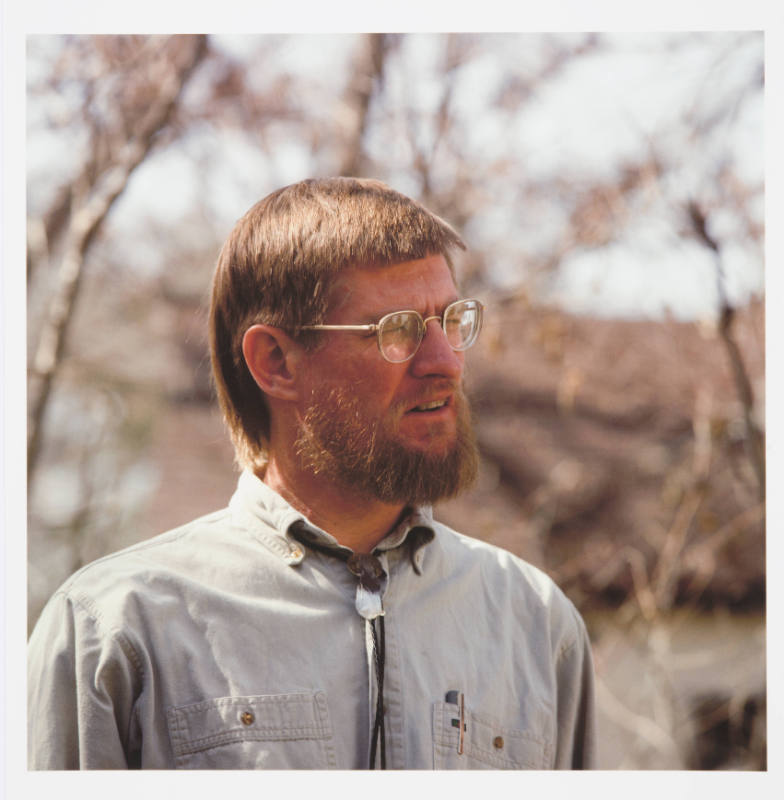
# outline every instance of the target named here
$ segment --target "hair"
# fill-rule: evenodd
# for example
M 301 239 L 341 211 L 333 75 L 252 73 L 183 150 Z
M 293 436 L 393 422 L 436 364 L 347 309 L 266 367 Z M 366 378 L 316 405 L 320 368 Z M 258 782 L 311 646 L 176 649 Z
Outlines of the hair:
M 242 354 L 242 341 L 247 328 L 260 323 L 281 328 L 311 348 L 319 334 L 300 331 L 301 326 L 322 323 L 328 310 L 329 291 L 336 274 L 353 267 L 385 266 L 442 254 L 453 271 L 450 250 L 466 246 L 449 225 L 418 203 L 376 180 L 344 178 L 309 179 L 277 190 L 254 205 L 236 224 L 220 252 L 213 278 L 209 326 L 212 371 L 218 400 L 234 445 L 237 462 L 241 468 L 257 469 L 266 464 L 270 422 L 265 396 L 252 377 Z

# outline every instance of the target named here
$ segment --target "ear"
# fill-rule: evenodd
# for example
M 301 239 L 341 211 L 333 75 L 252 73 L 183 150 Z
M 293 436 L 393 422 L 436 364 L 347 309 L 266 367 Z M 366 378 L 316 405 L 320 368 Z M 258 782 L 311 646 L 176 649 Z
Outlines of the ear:
M 299 388 L 297 378 L 302 349 L 293 339 L 280 329 L 269 325 L 258 324 L 250 327 L 244 334 L 242 346 L 244 359 L 257 385 L 269 396 L 286 401 L 296 401 L 299 397 Z

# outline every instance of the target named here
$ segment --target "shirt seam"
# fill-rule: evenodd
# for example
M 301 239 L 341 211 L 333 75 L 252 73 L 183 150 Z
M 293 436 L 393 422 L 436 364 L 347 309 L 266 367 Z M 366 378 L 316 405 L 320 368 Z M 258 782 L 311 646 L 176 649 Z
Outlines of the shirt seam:
M 573 620 L 577 628 L 572 639 L 561 645 L 556 656 L 556 664 L 560 665 L 567 653 L 573 650 L 579 645 L 582 640 L 581 634 L 581 630 L 584 630 L 583 624 L 575 607 L 567 597 L 567 600 L 571 608 Z
M 85 594 L 77 594 L 67 590 L 61 590 L 54 593 L 74 603 L 78 607 L 93 621 L 103 636 L 116 642 L 133 667 L 141 681 L 145 682 L 145 672 L 139 656 L 126 634 L 119 628 L 109 626 L 105 623 L 103 615 L 94 600 Z
M 568 642 L 560 647 L 557 654 L 556 659 L 556 665 L 560 666 L 563 660 L 569 652 L 573 651 L 576 647 L 578 643 L 577 638 L 575 640 Z

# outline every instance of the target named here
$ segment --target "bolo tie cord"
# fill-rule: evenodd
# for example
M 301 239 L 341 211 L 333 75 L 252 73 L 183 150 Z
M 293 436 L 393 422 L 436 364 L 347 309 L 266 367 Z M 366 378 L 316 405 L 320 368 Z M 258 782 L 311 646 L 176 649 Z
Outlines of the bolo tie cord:
M 385 640 L 384 617 L 383 614 L 370 620 L 374 661 L 378 691 L 369 762 L 369 769 L 374 771 L 378 747 L 380 743 L 380 769 L 386 770 L 386 752 L 383 691 L 385 664 Z M 380 591 L 380 579 L 385 573 L 375 555 L 354 553 L 350 555 L 344 551 L 332 549 L 312 540 L 303 530 L 301 526 L 296 523 L 289 528 L 289 533 L 298 541 L 307 547 L 332 557 L 345 561 L 350 572 L 358 577 L 360 584 L 371 591 Z M 375 624 L 378 620 L 378 630 Z
M 377 745 L 380 739 L 380 769 L 386 770 L 386 755 L 383 690 L 385 662 L 385 638 L 384 617 L 380 616 L 370 621 L 373 642 L 374 656 L 378 689 L 374 728 L 371 743 L 369 770 L 375 769 Z M 380 627 L 377 633 L 376 624 L 377 619 Z

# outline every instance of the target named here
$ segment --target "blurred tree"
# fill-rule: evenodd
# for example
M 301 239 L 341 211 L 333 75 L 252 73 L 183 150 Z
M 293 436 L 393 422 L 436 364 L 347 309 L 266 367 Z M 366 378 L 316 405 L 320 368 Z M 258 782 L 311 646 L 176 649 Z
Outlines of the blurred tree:
M 725 284 L 726 280 L 722 260 L 722 247 L 708 229 L 708 221 L 703 210 L 695 200 L 688 204 L 688 215 L 696 238 L 710 250 L 715 262 L 716 288 L 719 310 L 719 322 L 718 329 L 730 363 L 738 395 L 743 407 L 743 421 L 745 429 L 745 440 L 750 460 L 757 479 L 760 499 L 765 500 L 765 457 L 764 434 L 754 417 L 755 403 L 752 385 L 744 359 L 733 332 L 733 324 L 737 310 L 736 306 L 729 301 Z
M 394 36 L 385 34 L 369 34 L 361 37 L 354 62 L 345 91 L 339 121 L 344 133 L 339 137 L 342 153 L 338 157 L 338 165 L 337 174 L 357 177 L 366 175 L 364 157 L 363 140 L 366 134 L 370 103 L 383 84 L 383 76 L 386 56 L 394 41 Z
M 80 96 L 79 121 L 86 129 L 89 150 L 77 176 L 59 190 L 37 228 L 43 234 L 28 251 L 28 281 L 48 254 L 59 254 L 59 266 L 32 363 L 29 388 L 30 408 L 27 461 L 28 480 L 32 479 L 40 450 L 44 415 L 55 377 L 63 356 L 68 326 L 73 316 L 86 255 L 95 236 L 115 201 L 126 188 L 131 175 L 165 134 L 189 76 L 206 53 L 206 37 L 173 37 L 164 43 L 145 37 L 102 37 L 74 40 L 74 46 L 63 50 L 61 60 L 51 77 L 53 90 L 57 90 L 59 81 L 77 83 Z

